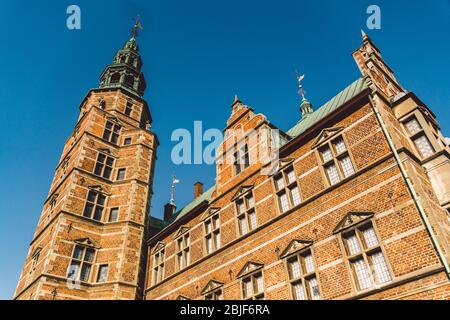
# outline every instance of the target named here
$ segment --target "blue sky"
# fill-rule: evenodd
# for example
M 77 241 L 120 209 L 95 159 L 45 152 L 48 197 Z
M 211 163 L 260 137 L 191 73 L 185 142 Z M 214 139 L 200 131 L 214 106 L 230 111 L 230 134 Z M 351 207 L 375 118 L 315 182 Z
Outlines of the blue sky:
M 193 130 L 194 120 L 203 121 L 203 128 L 224 128 L 235 94 L 282 129 L 288 129 L 299 120 L 299 105 L 295 77 L 296 68 L 306 74 L 305 87 L 309 99 L 317 108 L 360 75 L 350 53 L 361 44 L 360 29 L 365 27 L 367 6 L 378 3 L 382 14 L 382 30 L 367 31 L 376 43 L 404 86 L 418 95 L 437 115 L 445 135 L 450 136 L 449 100 L 450 44 L 450 1 L 438 0 L 425 2 L 401 0 L 391 1 L 305 1 L 180 0 L 150 1 L 64 1 L 44 0 L 38 1 L 1 1 L 0 7 L 1 53 L 0 95 L 2 134 L 0 141 L 0 213 L 2 220 L 0 227 L 0 299 L 11 298 L 64 143 L 76 122 L 79 104 L 88 90 L 98 85 L 98 78 L 104 67 L 129 37 L 133 17 L 140 13 L 144 27 L 139 40 L 148 87 L 146 95 L 154 120 L 153 128 L 160 140 L 154 185 L 155 193 L 152 209 L 152 215 L 161 216 L 163 204 L 169 200 L 171 174 L 175 172 L 182 182 L 179 186 L 176 199 L 180 207 L 193 199 L 193 182 L 200 180 L 208 187 L 214 183 L 215 168 L 210 166 L 173 166 L 170 161 L 172 130 L 179 128 Z M 82 14 L 82 30 L 70 32 L 66 27 L 66 8 L 71 4 L 79 4 Z

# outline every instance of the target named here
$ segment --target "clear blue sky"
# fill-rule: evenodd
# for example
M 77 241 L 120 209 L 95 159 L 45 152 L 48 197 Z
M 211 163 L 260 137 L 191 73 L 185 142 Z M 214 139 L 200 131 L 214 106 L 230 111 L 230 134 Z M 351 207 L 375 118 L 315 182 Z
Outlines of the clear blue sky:
M 436 113 L 446 135 L 450 136 L 449 100 L 450 46 L 450 2 L 446 0 L 427 1 L 299 1 L 246 1 L 238 0 L 216 1 L 207 0 L 175 1 L 61 1 L 48 0 L 34 1 L 1 1 L 0 8 L 1 55 L 0 95 L 2 134 L 0 141 L 0 216 L 0 298 L 11 298 L 64 143 L 77 120 L 79 103 L 89 89 L 97 86 L 100 73 L 128 38 L 133 18 L 140 13 L 144 27 L 139 40 L 148 87 L 146 94 L 154 120 L 154 130 L 162 143 L 158 151 L 152 214 L 161 216 L 163 204 L 169 199 L 170 176 L 174 171 L 183 183 L 178 187 L 177 202 L 181 206 L 192 200 L 193 184 L 198 179 L 210 187 L 213 183 L 215 168 L 206 166 L 175 166 L 170 163 L 171 133 L 176 128 L 192 129 L 194 120 L 202 120 L 205 128 L 224 128 L 235 94 L 283 129 L 290 128 L 299 118 L 295 69 L 307 74 L 305 86 L 309 98 L 317 108 L 360 75 L 350 53 L 361 44 L 360 29 L 365 27 L 366 9 L 370 4 L 379 4 L 382 10 L 382 31 L 367 31 L 378 46 L 404 86 L 417 94 Z M 66 7 L 71 4 L 80 5 L 82 12 L 82 31 L 69 31 L 66 27 Z

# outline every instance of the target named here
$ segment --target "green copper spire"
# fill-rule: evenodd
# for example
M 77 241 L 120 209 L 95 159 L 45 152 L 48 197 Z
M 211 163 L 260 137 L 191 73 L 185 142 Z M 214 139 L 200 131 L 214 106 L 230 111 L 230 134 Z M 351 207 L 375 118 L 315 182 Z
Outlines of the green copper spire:
M 141 70 L 143 63 L 139 52 L 139 48 L 136 42 L 137 32 L 137 27 L 141 28 L 138 20 L 132 31 L 132 36 L 130 40 L 125 43 L 124 47 L 117 52 L 113 60 L 113 63 L 107 66 L 101 75 L 100 88 L 122 88 L 135 94 L 142 97 L 146 88 L 146 84 L 144 76 Z

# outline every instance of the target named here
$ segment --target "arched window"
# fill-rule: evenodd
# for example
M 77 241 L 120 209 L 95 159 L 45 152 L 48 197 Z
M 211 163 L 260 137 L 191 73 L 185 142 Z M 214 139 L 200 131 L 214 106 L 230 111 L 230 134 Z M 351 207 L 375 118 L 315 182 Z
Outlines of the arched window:
M 134 79 L 133 75 L 127 75 L 125 79 L 125 85 L 126 85 L 132 88 L 134 87 Z

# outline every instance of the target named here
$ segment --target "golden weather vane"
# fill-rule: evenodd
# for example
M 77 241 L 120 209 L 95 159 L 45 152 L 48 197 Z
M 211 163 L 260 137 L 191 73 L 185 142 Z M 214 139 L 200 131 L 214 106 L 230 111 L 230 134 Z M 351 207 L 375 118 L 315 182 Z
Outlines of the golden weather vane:
M 131 32 L 132 32 L 132 38 L 136 38 L 138 35 L 138 29 L 143 30 L 143 27 L 140 21 L 140 16 L 138 15 L 137 17 L 134 25 Z

